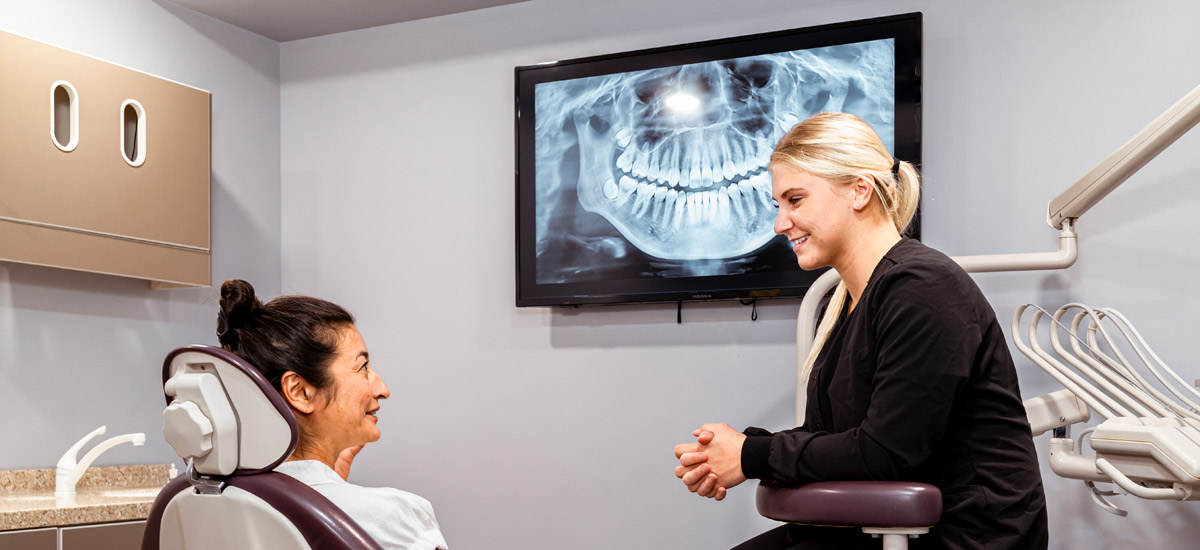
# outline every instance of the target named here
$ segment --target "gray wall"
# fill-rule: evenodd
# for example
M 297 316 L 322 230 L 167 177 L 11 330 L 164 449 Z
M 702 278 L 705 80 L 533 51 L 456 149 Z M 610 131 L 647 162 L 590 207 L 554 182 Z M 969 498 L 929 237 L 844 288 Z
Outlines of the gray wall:
M 0 262 L 0 441 L 0 469 L 52 467 L 71 443 L 105 423 L 109 436 L 133 432 L 147 433 L 146 447 L 123 445 L 101 456 L 97 464 L 180 462 L 161 437 L 161 360 L 169 350 L 182 344 L 215 342 L 216 291 L 212 289 L 152 291 L 145 281 Z M 279 45 L 272 41 L 172 5 L 139 0 L 7 0 L 0 3 L 0 29 L 202 88 L 212 92 L 212 214 L 213 281 L 238 276 L 252 281 L 268 294 L 280 289 L 279 84 Z M 0 206 L 3 202 L 3 185 L 0 181 Z
M 694 498 L 673 478 L 671 447 L 705 420 L 785 429 L 791 420 L 795 301 L 762 305 L 757 323 L 737 304 L 688 305 L 678 326 L 673 305 L 629 306 L 574 310 L 518 309 L 513 306 L 513 66 L 919 10 L 925 13 L 925 241 L 953 255 L 1052 250 L 1057 235 L 1044 224 L 1045 202 L 1199 82 L 1200 4 L 1181 1 L 1012 2 L 894 1 L 535 0 L 505 7 L 282 44 L 283 288 L 331 297 L 356 311 L 376 365 L 394 392 L 379 414 L 384 438 L 361 455 L 351 481 L 401 487 L 432 499 L 449 542 L 456 548 L 724 548 L 771 525 L 753 513 L 752 485 L 737 488 L 721 503 Z M 1134 320 L 1188 379 L 1200 374 L 1187 360 L 1185 311 L 1200 304 L 1193 278 L 1200 261 L 1191 244 L 1199 232 L 1189 218 L 1200 204 L 1193 182 L 1200 173 L 1200 132 L 1192 132 L 1081 221 L 1081 261 L 1067 272 L 987 275 L 978 279 L 1003 319 L 1029 300 L 1054 307 L 1073 299 L 1118 308 Z M 1118 499 L 1133 512 L 1128 519 L 1107 518 L 1088 501 L 1082 483 L 1061 481 L 1046 469 L 1054 548 L 1187 547 L 1200 533 L 1194 506 Z M 1057 388 L 1022 357 L 1019 366 L 1027 397 Z
M 213 91 L 213 278 L 246 277 L 266 296 L 284 290 L 326 296 L 355 310 L 378 367 L 394 391 L 380 414 L 384 438 L 360 456 L 352 481 L 401 487 L 430 498 L 454 548 L 721 548 L 771 526 L 753 512 L 751 485 L 736 488 L 722 504 L 694 498 L 673 479 L 670 447 L 705 420 L 780 429 L 790 425 L 795 302 L 763 304 L 756 323 L 739 304 L 689 304 L 678 326 L 673 306 L 620 306 L 572 311 L 513 308 L 512 66 L 911 11 L 925 12 L 925 241 L 953 255 L 1051 250 L 1056 236 L 1043 223 L 1045 202 L 1200 81 L 1200 6 L 1181 1 L 964 3 L 947 1 L 656 0 L 651 2 L 543 0 L 281 45 L 165 3 L 128 0 L 10 0 L 0 4 L 0 28 Z M 113 434 L 144 430 L 150 437 L 146 449 L 114 449 L 100 464 L 177 461 L 162 439 L 156 372 L 164 352 L 184 342 L 213 342 L 214 290 L 149 291 L 143 282 L 0 262 L 0 468 L 51 467 L 68 444 L 103 422 Z M 1185 312 L 1200 303 L 1192 275 L 1200 266 L 1195 250 L 1199 131 L 1187 136 L 1086 216 L 1080 224 L 1082 260 L 1065 272 L 985 275 L 978 279 L 1002 318 L 1026 301 L 1054 307 L 1073 299 L 1117 308 L 1131 317 L 1188 380 L 1200 375 L 1188 362 Z M 1091 505 L 1080 483 L 1058 480 L 1046 469 L 1054 548 L 1189 547 L 1200 533 L 1194 506 L 1120 499 L 1132 516 L 1111 519 Z M 1018 362 L 1027 397 L 1056 387 L 1023 358 Z

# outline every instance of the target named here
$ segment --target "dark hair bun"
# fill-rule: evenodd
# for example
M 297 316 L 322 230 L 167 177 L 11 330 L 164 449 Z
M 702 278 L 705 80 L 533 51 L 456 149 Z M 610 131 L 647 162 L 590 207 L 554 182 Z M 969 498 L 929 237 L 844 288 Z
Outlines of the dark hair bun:
M 237 329 L 241 328 L 262 304 L 255 295 L 254 287 L 244 280 L 232 279 L 224 282 L 221 287 L 221 299 L 218 317 L 217 331 L 218 339 L 223 346 L 231 350 L 236 350 L 238 338 Z

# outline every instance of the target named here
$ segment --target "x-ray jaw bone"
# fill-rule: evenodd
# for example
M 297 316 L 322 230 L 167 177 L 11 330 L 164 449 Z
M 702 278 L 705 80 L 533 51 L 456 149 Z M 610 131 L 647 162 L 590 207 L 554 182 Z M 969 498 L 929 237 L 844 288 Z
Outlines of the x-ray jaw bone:
M 564 102 L 577 133 L 581 159 L 577 190 L 581 207 L 604 217 L 635 246 L 651 256 L 674 260 L 733 258 L 755 251 L 774 236 L 772 229 L 776 211 L 771 199 L 771 180 L 766 169 L 773 146 L 792 125 L 819 111 L 852 111 L 872 124 L 891 149 L 894 69 L 891 40 L 864 43 L 613 75 L 585 94 Z M 668 107 L 671 98 L 695 98 L 692 112 Z

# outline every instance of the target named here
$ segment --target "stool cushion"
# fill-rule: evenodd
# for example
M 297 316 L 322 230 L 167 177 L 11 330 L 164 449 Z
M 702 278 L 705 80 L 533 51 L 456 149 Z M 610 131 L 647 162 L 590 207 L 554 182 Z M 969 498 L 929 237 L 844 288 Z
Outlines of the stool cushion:
M 839 481 L 835 482 L 821 482 L 800 486 L 781 486 L 761 482 L 757 490 L 756 502 L 759 513 L 763 516 L 777 521 L 817 525 L 859 527 L 930 527 L 936 524 L 942 512 L 942 496 L 940 490 L 932 485 L 907 482 L 875 481 Z

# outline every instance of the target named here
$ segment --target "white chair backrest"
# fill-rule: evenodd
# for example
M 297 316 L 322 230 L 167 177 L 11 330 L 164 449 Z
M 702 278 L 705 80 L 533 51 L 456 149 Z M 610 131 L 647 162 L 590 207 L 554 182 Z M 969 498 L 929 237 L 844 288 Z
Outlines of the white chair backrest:
M 279 394 L 258 371 L 237 356 L 219 348 L 196 345 L 175 349 L 166 357 L 161 375 L 168 405 L 164 413 L 164 437 L 188 464 L 185 474 L 168 483 L 156 499 L 147 521 L 142 550 L 177 549 L 195 550 L 238 549 L 379 550 L 379 546 L 362 528 L 321 494 L 291 476 L 271 471 L 294 452 L 299 433 L 294 415 Z
M 162 515 L 159 537 L 160 541 L 174 541 L 161 546 L 168 547 L 193 549 L 242 548 L 291 548 L 306 549 L 311 548 L 299 530 L 266 502 L 250 493 L 235 487 L 228 487 L 219 495 L 207 495 L 185 490 L 169 501 Z
M 299 433 L 291 411 L 262 375 L 235 355 L 220 349 L 203 346 L 187 346 L 173 351 L 164 362 L 163 379 L 168 405 L 164 413 L 164 437 L 184 460 L 193 459 L 196 472 L 207 475 L 226 475 L 271 470 L 289 456 L 294 449 Z

